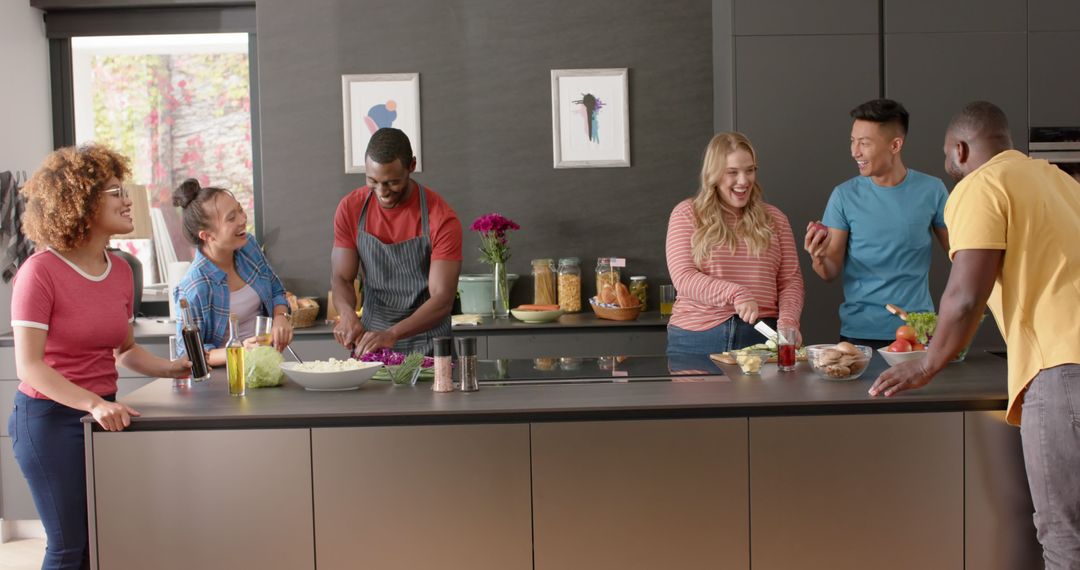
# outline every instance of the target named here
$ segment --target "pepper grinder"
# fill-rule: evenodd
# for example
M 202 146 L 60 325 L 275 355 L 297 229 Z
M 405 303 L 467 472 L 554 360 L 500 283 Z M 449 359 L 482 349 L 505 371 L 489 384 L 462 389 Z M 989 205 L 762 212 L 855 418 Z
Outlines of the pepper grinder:
M 460 380 L 459 389 L 465 392 L 469 392 L 478 390 L 477 372 L 476 337 L 464 337 L 457 339 L 458 357 L 458 367 L 460 371 Z

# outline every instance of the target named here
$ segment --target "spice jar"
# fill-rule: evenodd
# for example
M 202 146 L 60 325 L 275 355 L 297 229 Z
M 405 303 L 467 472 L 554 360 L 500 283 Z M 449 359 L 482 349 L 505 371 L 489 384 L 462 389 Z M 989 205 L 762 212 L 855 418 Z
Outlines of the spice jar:
M 596 274 L 596 287 L 597 297 L 600 297 L 605 285 L 611 286 L 613 292 L 620 281 L 620 269 L 612 266 L 608 257 L 601 257 L 597 259 Z
M 532 270 L 534 282 L 534 304 L 539 305 L 556 305 L 556 272 L 553 259 L 548 258 L 532 260 Z
M 452 359 L 452 346 L 451 337 L 436 337 L 434 340 L 434 376 L 432 390 L 436 392 L 453 392 Z
M 458 339 L 458 365 L 460 376 L 459 390 L 467 392 L 478 390 L 476 342 L 476 337 L 464 337 Z
M 629 288 L 630 293 L 638 299 L 640 303 L 641 311 L 645 311 L 647 306 L 647 290 L 648 288 L 646 276 L 632 276 Z
M 580 261 L 577 257 L 560 258 L 558 270 L 558 298 L 560 309 L 566 312 L 581 312 L 581 273 L 579 265 Z

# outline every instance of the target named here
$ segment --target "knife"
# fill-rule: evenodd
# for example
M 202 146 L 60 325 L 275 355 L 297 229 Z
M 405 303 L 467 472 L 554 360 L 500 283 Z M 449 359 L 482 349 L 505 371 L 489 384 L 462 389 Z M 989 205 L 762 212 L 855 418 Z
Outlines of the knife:
M 782 342 L 787 339 L 782 339 L 777 331 L 773 330 L 770 326 L 763 321 L 758 321 L 754 326 L 755 329 L 769 340 L 771 340 L 778 345 L 783 343 Z

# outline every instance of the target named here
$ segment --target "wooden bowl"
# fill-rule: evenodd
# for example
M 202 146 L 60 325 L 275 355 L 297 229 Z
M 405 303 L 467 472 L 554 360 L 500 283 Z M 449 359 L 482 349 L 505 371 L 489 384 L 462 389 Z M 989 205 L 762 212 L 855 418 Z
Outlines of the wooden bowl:
M 641 312 L 641 308 L 640 304 L 636 306 L 627 308 L 614 308 L 599 306 L 595 297 L 589 299 L 591 307 L 598 318 L 619 321 L 629 321 L 636 320 Z

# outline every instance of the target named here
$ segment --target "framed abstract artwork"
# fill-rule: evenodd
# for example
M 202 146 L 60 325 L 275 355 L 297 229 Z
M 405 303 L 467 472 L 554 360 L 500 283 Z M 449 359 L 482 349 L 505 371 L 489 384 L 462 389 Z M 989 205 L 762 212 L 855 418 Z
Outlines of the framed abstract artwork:
M 628 68 L 623 68 L 600 69 L 551 70 L 554 168 L 609 167 L 630 167 L 629 107 L 628 102 Z
M 380 128 L 393 127 L 402 130 L 409 138 L 417 161 L 416 170 L 421 171 L 420 93 L 418 73 L 342 75 L 345 173 L 363 173 L 365 169 L 365 152 L 371 135 Z

